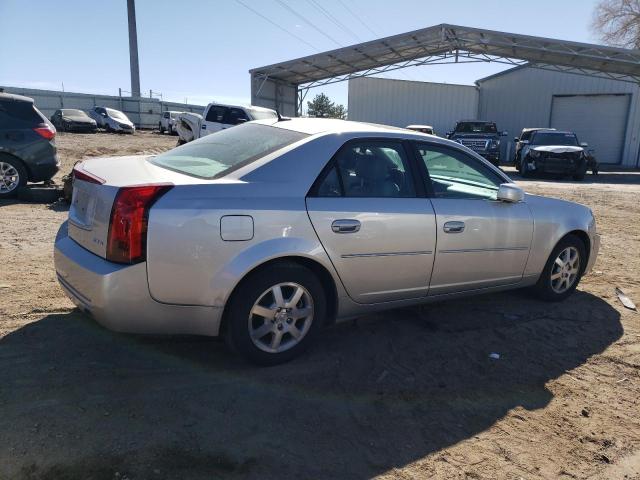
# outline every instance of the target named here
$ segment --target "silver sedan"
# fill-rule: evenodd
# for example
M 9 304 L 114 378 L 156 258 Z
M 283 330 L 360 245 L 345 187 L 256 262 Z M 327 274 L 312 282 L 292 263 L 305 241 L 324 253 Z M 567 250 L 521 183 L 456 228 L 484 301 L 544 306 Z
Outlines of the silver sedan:
M 335 120 L 309 119 L 275 119 L 249 123 L 216 133 L 157 156 L 92 159 L 76 166 L 72 204 L 68 221 L 62 225 L 55 243 L 55 263 L 59 282 L 72 300 L 104 326 L 120 332 L 224 335 L 235 350 L 258 364 L 273 364 L 291 359 L 308 347 L 324 326 L 365 313 L 476 294 L 529 286 L 543 300 L 558 301 L 568 297 L 595 262 L 600 242 L 591 210 L 583 205 L 526 194 L 503 173 L 470 150 L 452 141 L 403 129 Z

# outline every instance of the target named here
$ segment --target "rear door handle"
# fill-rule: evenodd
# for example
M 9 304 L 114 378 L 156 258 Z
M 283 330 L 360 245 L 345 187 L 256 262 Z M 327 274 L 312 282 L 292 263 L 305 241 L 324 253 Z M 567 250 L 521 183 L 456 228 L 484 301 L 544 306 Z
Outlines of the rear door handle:
M 458 221 L 449 221 L 451 222 L 446 222 L 443 227 L 444 232 L 449 233 L 460 233 L 464 231 L 465 227 L 465 226 L 464 222 Z
M 358 220 L 350 219 L 340 219 L 332 222 L 331 228 L 334 233 L 354 233 L 359 231 L 361 226 L 360 222 Z

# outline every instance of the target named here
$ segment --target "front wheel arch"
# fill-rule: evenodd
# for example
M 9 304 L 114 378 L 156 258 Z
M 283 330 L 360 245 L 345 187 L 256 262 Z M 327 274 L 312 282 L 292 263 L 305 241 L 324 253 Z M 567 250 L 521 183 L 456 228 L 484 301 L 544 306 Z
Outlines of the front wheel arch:
M 305 257 L 293 256 L 283 256 L 265 262 L 256 266 L 245 274 L 241 280 L 235 285 L 231 293 L 226 300 L 223 311 L 222 319 L 218 335 L 223 336 L 226 332 L 228 321 L 229 307 L 233 297 L 246 279 L 260 270 L 270 267 L 276 264 L 281 264 L 294 263 L 307 268 L 313 272 L 318 278 L 323 286 L 327 301 L 327 308 L 325 324 L 333 324 L 336 318 L 338 307 L 338 298 L 337 289 L 333 277 L 327 269 L 317 261 Z

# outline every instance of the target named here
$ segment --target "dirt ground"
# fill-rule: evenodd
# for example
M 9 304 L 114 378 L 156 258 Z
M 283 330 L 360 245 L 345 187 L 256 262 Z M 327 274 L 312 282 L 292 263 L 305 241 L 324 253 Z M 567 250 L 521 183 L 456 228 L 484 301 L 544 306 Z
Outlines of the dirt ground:
M 617 285 L 640 305 L 640 173 L 608 172 L 579 183 L 545 180 L 521 182 L 527 191 L 582 202 L 594 209 L 603 244 L 593 273 L 584 278 L 576 294 L 562 304 L 542 304 L 522 292 L 495 294 L 370 316 L 329 328 L 305 356 L 287 365 L 257 369 L 228 354 L 222 342 L 204 338 L 131 336 L 109 332 L 75 310 L 57 285 L 51 257 L 55 233 L 67 214 L 67 206 L 0 201 L 0 479 L 266 479 L 303 478 L 640 479 L 640 314 L 623 308 L 613 291 Z M 174 146 L 176 138 L 139 131 L 135 136 L 58 134 L 64 174 L 77 160 L 87 156 L 156 152 Z

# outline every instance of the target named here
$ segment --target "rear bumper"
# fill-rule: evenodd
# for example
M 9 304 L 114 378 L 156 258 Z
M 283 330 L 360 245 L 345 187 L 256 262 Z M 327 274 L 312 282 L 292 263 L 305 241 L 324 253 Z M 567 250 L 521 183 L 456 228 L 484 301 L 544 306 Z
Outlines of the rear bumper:
M 60 162 L 56 153 L 50 159 L 44 160 L 34 164 L 34 163 L 28 165 L 30 175 L 29 176 L 29 181 L 34 182 L 40 182 L 49 180 L 54 177 L 59 170 Z
M 83 248 L 68 236 L 66 222 L 61 226 L 56 239 L 54 253 L 54 262 L 58 280 L 65 293 L 80 309 L 89 314 L 99 323 L 109 329 L 120 332 L 148 334 L 189 334 L 213 336 L 218 335 L 223 309 L 218 307 L 188 306 L 166 304 L 155 301 L 150 295 L 148 287 L 146 263 L 131 265 L 122 265 L 109 262 Z

